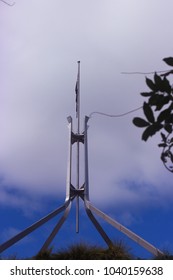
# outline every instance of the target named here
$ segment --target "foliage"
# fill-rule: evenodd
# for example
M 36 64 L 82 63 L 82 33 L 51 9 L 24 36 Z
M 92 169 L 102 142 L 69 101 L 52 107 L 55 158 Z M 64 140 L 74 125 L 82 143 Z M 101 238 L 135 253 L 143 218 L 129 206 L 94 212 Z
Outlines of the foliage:
M 53 247 L 43 252 L 40 252 L 35 256 L 31 258 L 26 258 L 24 259 L 31 260 L 29 259 L 36 260 L 133 260 L 135 259 L 142 260 L 142 258 L 136 257 L 131 253 L 131 248 L 128 247 L 124 242 L 120 240 L 121 241 L 116 241 L 114 242 L 112 247 L 110 248 L 105 248 L 107 249 L 101 247 L 88 245 L 84 243 L 80 243 L 61 250 L 57 252 L 53 253 Z M 157 256 L 152 255 L 150 259 L 159 260 L 173 260 L 173 253 L 168 250 L 163 250 L 163 254 L 160 254 Z M 0 260 L 15 260 L 19 259 L 16 254 L 12 255 L 5 258 L 0 257 Z
M 6 257 L 4 257 L 0 256 L 0 260 L 17 260 L 18 259 L 17 254 L 13 254 L 11 255 L 10 255 Z
M 133 259 L 133 257 L 128 247 L 122 242 L 116 242 L 113 246 L 112 248 L 104 249 L 100 247 L 87 245 L 83 243 L 71 246 L 65 250 L 59 251 L 61 252 L 54 253 L 50 250 L 44 252 L 40 252 L 34 259 L 41 260 L 39 259 L 56 260 L 126 260 Z
M 143 103 L 143 111 L 145 118 L 135 117 L 133 120 L 134 125 L 141 128 L 145 128 L 142 134 L 142 140 L 147 141 L 149 137 L 153 136 L 160 131 L 161 138 L 161 142 L 157 145 L 162 148 L 161 159 L 167 169 L 171 172 L 173 172 L 173 155 L 172 151 L 173 143 L 173 137 L 170 136 L 173 134 L 173 88 L 170 82 L 170 77 L 173 73 L 173 69 L 163 74 L 159 75 L 156 72 L 154 75 L 153 80 L 146 77 L 146 83 L 149 89 L 149 92 L 143 92 L 140 94 L 148 100 Z M 169 57 L 162 59 L 166 64 L 173 67 L 173 57 Z
M 167 250 L 165 250 L 164 249 L 163 254 L 159 254 L 159 255 L 154 257 L 155 260 L 173 260 L 173 254 Z

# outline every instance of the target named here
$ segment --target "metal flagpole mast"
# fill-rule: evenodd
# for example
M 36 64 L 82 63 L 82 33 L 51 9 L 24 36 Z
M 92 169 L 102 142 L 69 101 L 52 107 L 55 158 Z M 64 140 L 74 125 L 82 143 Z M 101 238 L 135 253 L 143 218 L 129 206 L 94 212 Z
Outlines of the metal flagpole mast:
M 66 196 L 64 204 L 30 226 L 0 245 L 0 253 L 13 245 L 38 228 L 46 223 L 60 213 L 65 212 L 61 217 L 43 245 L 40 252 L 43 252 L 48 249 L 49 246 L 64 223 L 68 216 L 71 208 L 72 201 L 76 198 L 76 232 L 79 233 L 79 198 L 83 199 L 86 212 L 89 218 L 99 233 L 107 244 L 110 249 L 113 245 L 111 240 L 95 217 L 94 213 L 95 214 L 101 217 L 105 221 L 137 243 L 153 254 L 157 256 L 164 253 L 158 249 L 148 242 L 124 226 L 101 211 L 92 204 L 89 199 L 89 185 L 88 162 L 88 143 L 87 136 L 88 124 L 89 117 L 85 116 L 84 128 L 84 132 L 80 135 L 80 61 L 78 61 L 78 70 L 76 86 L 75 90 L 76 94 L 76 107 L 77 129 L 77 133 L 73 133 L 72 120 L 71 116 L 68 117 L 69 137 L 69 151 L 67 165 L 67 173 L 66 192 Z M 71 181 L 72 159 L 72 145 L 76 143 L 77 145 L 77 162 L 76 187 L 74 187 Z M 80 155 L 79 153 L 80 143 L 84 144 L 85 173 L 85 177 L 84 184 L 80 187 L 80 179 L 79 181 L 80 173 Z
M 80 135 L 80 61 L 78 61 L 78 70 L 76 86 L 76 109 L 77 127 L 77 134 Z M 80 181 L 79 179 L 80 175 L 80 143 L 78 139 L 77 144 L 77 172 L 76 185 L 76 189 L 79 190 L 80 185 L 79 187 Z M 79 197 L 77 194 L 76 199 L 76 233 L 80 232 L 79 231 Z

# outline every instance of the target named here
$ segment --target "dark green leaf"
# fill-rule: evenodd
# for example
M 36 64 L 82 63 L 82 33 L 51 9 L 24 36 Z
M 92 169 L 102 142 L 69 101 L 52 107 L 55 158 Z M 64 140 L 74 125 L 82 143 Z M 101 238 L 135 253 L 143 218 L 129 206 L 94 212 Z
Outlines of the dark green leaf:
M 162 91 L 162 86 L 163 82 L 162 84 L 162 78 L 160 76 L 155 73 L 154 78 L 155 83 L 156 87 Z
M 146 77 L 146 82 L 147 86 L 153 91 L 154 91 L 158 90 L 156 89 L 156 85 L 154 84 L 152 80 Z
M 165 142 L 166 142 L 166 138 L 165 134 L 161 132 L 162 141 Z
M 162 60 L 170 66 L 173 66 L 173 57 L 166 57 L 168 58 L 165 58 Z
M 154 94 L 150 97 L 148 102 L 150 106 L 156 105 L 155 106 L 159 103 L 163 103 L 162 102 L 164 98 L 163 99 L 163 95 L 157 94 L 156 93 Z
M 171 94 L 171 91 L 172 89 L 168 79 L 165 77 L 164 76 L 163 83 L 162 88 L 163 86 L 163 92 L 165 92 L 169 94 Z
M 164 128 L 168 133 L 172 133 L 172 125 L 170 124 L 166 124 L 164 127 Z
M 137 117 L 133 119 L 133 124 L 138 127 L 145 127 L 149 125 L 149 123 L 143 119 L 138 117 Z
M 172 164 L 173 162 L 173 154 L 171 152 L 170 157 Z
M 153 136 L 154 134 L 162 128 L 163 128 L 163 126 L 159 124 L 154 124 L 150 126 L 145 129 L 142 135 L 142 140 L 147 141 L 149 137 Z
M 167 162 L 165 153 L 162 153 L 161 155 L 161 159 L 165 164 Z
M 152 96 L 153 92 L 142 92 L 141 95 L 145 97 L 147 97 Z
M 157 119 L 158 122 L 160 122 L 164 121 L 169 118 L 170 114 L 170 109 L 169 108 L 164 110 L 159 114 L 159 115 Z
M 173 114 L 169 114 L 167 118 L 165 120 L 166 123 L 173 124 Z
M 165 148 L 167 145 L 168 144 L 162 143 L 157 145 L 160 147 L 161 147 Z
M 154 123 L 155 121 L 153 112 L 150 105 L 148 103 L 144 102 L 143 107 L 144 113 L 146 117 L 149 122 Z
M 162 94 L 155 94 L 157 93 L 154 94 L 150 97 L 148 102 L 150 106 L 156 106 L 156 109 L 154 110 L 158 111 L 162 109 L 162 107 L 168 103 L 169 103 L 170 99 L 170 96 L 165 96 Z
M 163 106 L 164 108 L 164 105 L 168 104 L 170 100 L 170 96 L 162 96 L 162 98 L 160 98 L 160 99 L 156 105 L 156 110 L 161 110 L 162 108 Z
M 154 78 L 155 83 L 157 90 L 157 91 L 169 93 L 168 94 L 172 93 L 171 92 L 171 87 L 169 83 L 169 82 L 165 76 L 162 80 L 161 76 L 160 76 L 156 74 L 155 73 Z

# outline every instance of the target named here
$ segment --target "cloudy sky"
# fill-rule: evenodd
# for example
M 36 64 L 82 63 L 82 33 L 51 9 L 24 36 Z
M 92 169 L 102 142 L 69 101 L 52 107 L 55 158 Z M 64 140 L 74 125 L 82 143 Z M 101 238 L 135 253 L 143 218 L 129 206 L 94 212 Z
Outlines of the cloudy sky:
M 68 137 L 67 116 L 71 115 L 76 128 L 75 107 L 75 86 L 77 75 L 77 61 L 81 60 L 81 127 L 83 123 L 84 116 L 96 111 L 112 114 L 120 114 L 142 106 L 143 99 L 139 93 L 146 90 L 145 75 L 126 75 L 121 73 L 135 71 L 148 72 L 169 69 L 161 59 L 172 55 L 172 40 L 171 27 L 173 23 L 172 14 L 173 4 L 171 0 L 73 0 L 52 0 L 48 1 L 36 0 L 16 0 L 15 5 L 10 7 L 0 2 L 0 63 L 1 67 L 0 86 L 0 192 L 1 229 L 0 242 L 4 241 L 63 203 L 65 195 Z M 160 151 L 157 145 L 159 138 L 152 139 L 145 143 L 141 141 L 141 130 L 132 125 L 133 116 L 142 116 L 142 110 L 120 118 L 109 118 L 94 114 L 89 121 L 89 156 L 90 198 L 93 204 L 161 249 L 173 249 L 173 226 L 171 222 L 173 211 L 173 201 L 172 174 L 165 169 L 160 160 Z M 68 236 L 69 228 L 75 229 L 73 216 L 68 223 L 62 230 L 61 242 L 78 242 L 85 239 L 86 231 L 90 241 L 96 242 L 92 225 L 83 226 L 84 214 L 81 209 L 81 226 L 83 231 L 80 235 Z M 24 245 L 27 251 L 26 255 L 37 251 L 40 238 L 45 239 L 53 224 L 36 234 L 31 236 L 10 249 L 10 253 L 22 251 Z M 83 159 L 81 154 L 81 184 L 83 181 Z M 108 228 L 114 239 L 120 234 Z M 64 231 L 67 237 L 65 241 L 63 237 Z M 58 237 L 55 243 L 56 248 L 58 243 Z

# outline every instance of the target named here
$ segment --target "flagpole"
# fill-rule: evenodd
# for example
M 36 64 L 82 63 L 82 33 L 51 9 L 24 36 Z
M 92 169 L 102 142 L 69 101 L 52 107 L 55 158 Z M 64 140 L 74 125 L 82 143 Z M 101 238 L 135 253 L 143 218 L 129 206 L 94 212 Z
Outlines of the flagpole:
M 80 133 L 80 61 L 78 61 L 78 91 L 77 104 L 78 102 L 77 107 L 77 121 L 78 119 L 77 126 L 77 131 L 79 135 Z
M 79 136 L 80 132 L 80 61 L 78 61 L 78 71 L 76 93 L 76 108 L 77 126 L 77 133 Z M 79 189 L 80 179 L 79 181 L 80 173 L 80 155 L 79 157 L 80 151 L 80 143 L 81 142 L 77 141 L 77 184 L 76 188 Z M 76 233 L 80 232 L 79 231 L 79 196 L 76 196 Z

